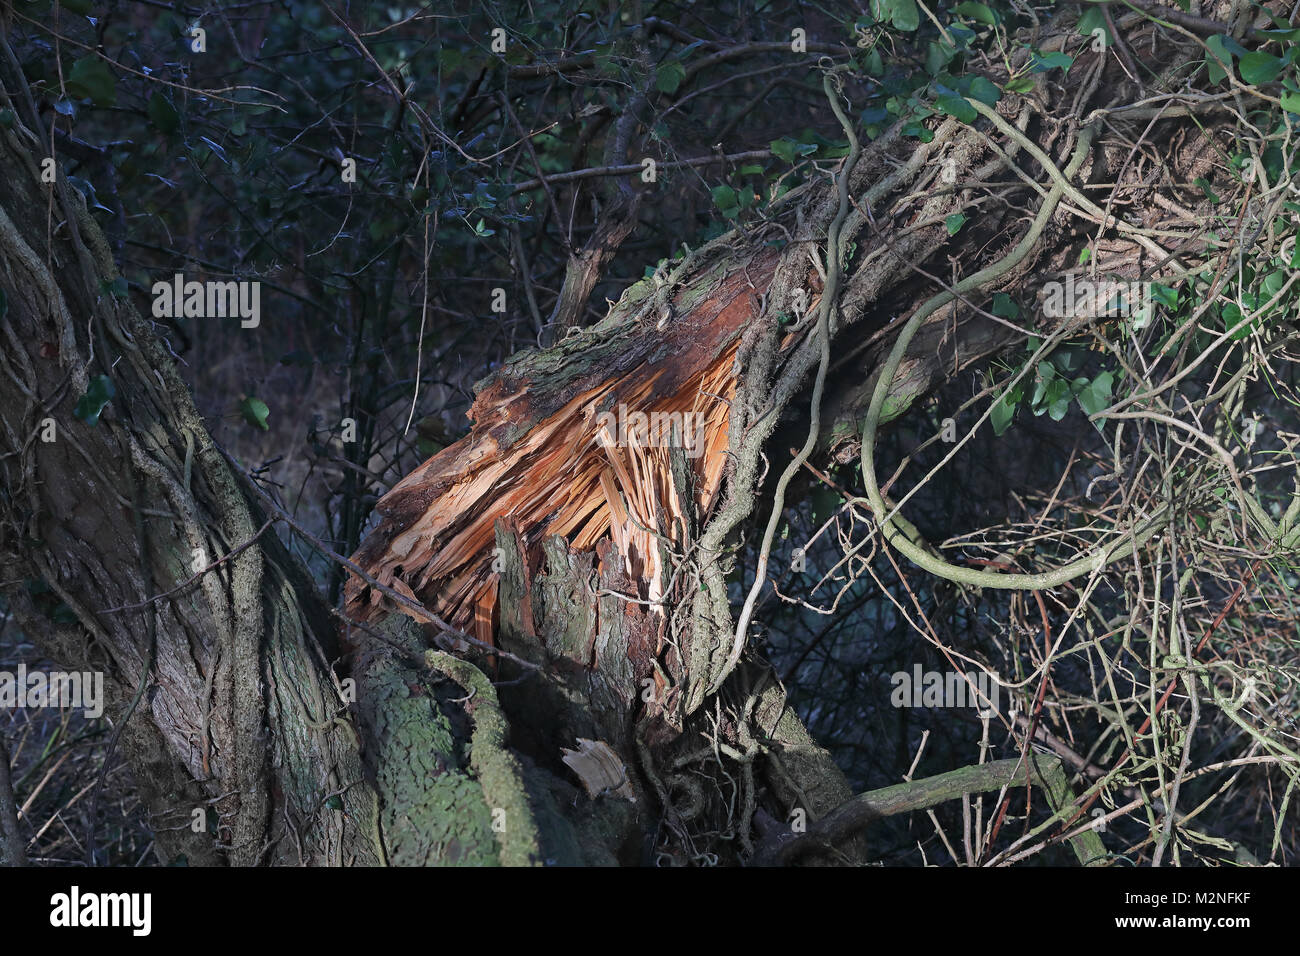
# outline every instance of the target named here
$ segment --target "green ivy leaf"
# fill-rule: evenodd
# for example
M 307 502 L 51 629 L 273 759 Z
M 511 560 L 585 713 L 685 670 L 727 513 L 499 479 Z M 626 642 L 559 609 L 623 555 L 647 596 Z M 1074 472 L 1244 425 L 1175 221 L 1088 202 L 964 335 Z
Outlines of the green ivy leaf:
M 1261 285 L 1265 298 L 1270 299 L 1277 294 L 1285 283 L 1287 278 L 1286 273 L 1279 269 L 1272 272 L 1263 279 Z
M 1234 303 L 1227 303 L 1222 310 L 1222 315 L 1225 331 L 1236 328 L 1231 335 L 1232 340 L 1240 340 L 1250 334 L 1250 329 L 1255 323 L 1251 322 L 1242 323 L 1244 316 L 1240 308 Z
M 153 126 L 161 132 L 169 136 L 177 132 L 180 126 L 179 114 L 169 98 L 160 91 L 156 91 L 149 99 L 146 110 L 149 119 Z
M 1170 309 L 1177 309 L 1179 295 L 1177 290 L 1171 287 L 1158 283 L 1151 283 L 1150 288 L 1151 296 L 1154 302 Z
M 97 106 L 105 107 L 115 105 L 115 78 L 104 61 L 100 57 L 93 55 L 75 61 L 67 74 L 65 85 L 68 92 L 76 98 L 89 98 Z
M 1020 307 L 1008 294 L 1000 292 L 994 295 L 990 312 L 997 316 L 1009 319 L 1016 319 L 1020 313 Z
M 675 93 L 686 75 L 685 67 L 678 59 L 667 61 L 659 66 L 656 75 L 656 86 L 659 91 L 668 94 Z
M 1212 35 L 1206 41 L 1206 46 L 1212 55 L 1206 55 L 1205 60 L 1208 77 L 1212 83 L 1219 84 L 1228 74 L 1227 70 L 1232 67 L 1232 57 L 1224 42 L 1227 38 L 1222 35 Z
M 1278 57 L 1262 52 L 1250 52 L 1241 58 L 1239 67 L 1242 79 L 1247 83 L 1254 85 L 1258 85 L 1270 82 L 1280 74 L 1285 65 L 1285 61 Z
M 1099 6 L 1089 6 L 1082 14 L 1077 25 L 1078 32 L 1085 36 L 1092 36 L 1098 30 L 1102 30 L 1105 35 L 1105 43 L 1108 48 L 1113 44 L 1113 38 L 1106 24 L 1104 14 Z
M 788 163 L 794 163 L 797 157 L 809 155 L 817 150 L 817 144 L 799 143 L 788 137 L 770 142 L 771 152 L 780 159 Z
M 1080 349 L 1067 346 L 1057 350 L 1052 358 L 1053 365 L 1062 372 L 1073 372 L 1082 367 L 1084 356 Z
M 1084 413 L 1090 416 L 1095 414 L 1110 406 L 1112 399 L 1112 392 L 1114 377 L 1110 371 L 1105 371 L 1100 373 L 1084 386 L 1077 394 L 1077 401 Z
M 1073 57 L 1059 52 L 1053 52 L 1045 55 L 1036 52 L 1032 55 L 1031 64 L 1032 72 L 1045 72 L 1058 68 L 1068 72 L 1073 63 Z
M 990 422 L 994 430 L 995 435 L 1001 436 L 1008 428 L 1014 418 L 1016 410 L 1016 403 L 1009 401 L 1009 395 L 1004 395 L 991 407 Z
M 871 12 L 875 19 L 880 22 L 889 21 L 897 29 L 904 32 L 913 32 L 919 27 L 920 19 L 919 9 L 915 0 L 871 0 Z
M 265 402 L 255 397 L 245 397 L 238 406 L 242 417 L 247 423 L 264 431 L 269 431 L 269 426 L 267 421 L 269 414 L 269 409 Z
M 1056 370 L 1053 364 L 1046 359 L 1037 364 L 1034 390 L 1031 397 L 1030 404 L 1035 415 L 1041 415 L 1045 408 L 1045 403 L 1050 400 L 1050 390 L 1056 381 Z
M 1034 80 L 1029 76 L 1023 76 L 1014 79 L 1007 83 L 1004 88 L 1007 93 L 1023 93 L 1031 91 L 1034 87 Z
M 954 7 L 954 12 L 959 16 L 992 26 L 996 26 L 998 21 L 997 15 L 984 3 L 974 2 L 961 2 Z
M 1046 398 L 1047 410 L 1050 418 L 1055 421 L 1061 421 L 1068 412 L 1070 404 L 1074 397 L 1073 391 L 1068 381 L 1062 378 L 1057 378 L 1051 383 Z
M 115 388 L 110 378 L 104 375 L 94 377 L 89 381 L 86 393 L 79 398 L 74 408 L 74 416 L 83 420 L 88 425 L 92 427 L 96 425 L 104 408 L 115 395 Z
M 990 106 L 995 106 L 1001 96 L 1001 90 L 993 83 L 984 77 L 980 76 L 975 76 L 970 83 L 967 95 L 978 100 Z
M 943 41 L 931 41 L 927 47 L 925 58 L 925 70 L 932 76 L 938 75 L 952 61 L 956 54 L 955 48 Z
M 914 137 L 923 143 L 928 143 L 932 141 L 934 137 L 933 132 L 921 123 L 913 121 L 905 124 L 901 132 L 905 136 Z
M 966 124 L 973 124 L 979 115 L 966 99 L 953 92 L 949 91 L 940 95 L 935 102 L 936 107 L 942 112 L 953 117 Z
M 963 25 L 955 23 L 949 23 L 948 28 L 948 33 L 958 45 L 960 49 L 969 49 L 972 42 L 976 37 L 975 31 Z

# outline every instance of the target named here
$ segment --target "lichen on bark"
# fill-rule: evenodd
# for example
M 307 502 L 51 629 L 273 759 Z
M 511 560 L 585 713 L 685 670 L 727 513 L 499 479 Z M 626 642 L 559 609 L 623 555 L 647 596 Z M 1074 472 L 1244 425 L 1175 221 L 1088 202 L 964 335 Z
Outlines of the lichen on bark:
M 357 681 L 359 721 L 364 739 L 371 743 L 364 756 L 368 775 L 380 798 L 379 831 L 390 866 L 495 865 L 500 861 L 492 826 L 492 814 L 481 787 L 471 771 L 464 714 L 454 701 L 463 695 L 452 681 L 432 678 L 421 665 L 419 631 L 407 617 L 392 616 L 380 626 L 388 642 L 369 645 L 359 656 L 353 673 Z

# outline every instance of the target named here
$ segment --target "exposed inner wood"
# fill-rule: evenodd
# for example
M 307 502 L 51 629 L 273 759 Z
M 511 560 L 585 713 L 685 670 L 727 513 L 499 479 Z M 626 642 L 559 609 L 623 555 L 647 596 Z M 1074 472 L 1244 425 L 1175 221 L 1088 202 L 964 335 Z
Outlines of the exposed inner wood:
M 687 528 L 696 527 L 716 501 L 727 457 L 729 404 L 736 391 L 735 359 L 741 333 L 757 314 L 779 254 L 765 249 L 744 265 L 707 279 L 703 296 L 678 295 L 679 314 L 666 329 L 627 324 L 628 295 L 603 322 L 548 351 L 528 353 L 512 361 L 480 389 L 470 413 L 472 431 L 409 474 L 378 503 L 381 523 L 364 541 L 354 560 L 381 583 L 417 600 L 454 625 L 490 641 L 496 612 L 498 573 L 493 569 L 497 519 L 505 519 L 536 568 L 543 539 L 560 534 L 574 552 L 592 551 L 603 538 L 613 540 L 627 577 L 649 601 L 662 597 L 672 572 L 663 566 L 657 534 L 681 552 Z M 374 620 L 399 607 L 355 577 L 347 590 L 347 611 L 355 620 Z M 693 501 L 680 501 L 669 465 L 672 444 L 682 450 L 693 474 Z

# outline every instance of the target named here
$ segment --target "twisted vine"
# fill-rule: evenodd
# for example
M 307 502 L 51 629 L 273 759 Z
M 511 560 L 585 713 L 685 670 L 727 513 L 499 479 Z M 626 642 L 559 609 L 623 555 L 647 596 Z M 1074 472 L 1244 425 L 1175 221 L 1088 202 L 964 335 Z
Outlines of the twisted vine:
M 833 113 L 843 129 L 849 142 L 849 150 L 838 176 L 838 210 L 828 229 L 825 268 L 826 277 L 818 309 L 815 334 L 819 341 L 820 355 L 811 402 L 809 430 L 804 444 L 780 476 L 775 489 L 773 506 L 764 533 L 754 580 L 738 618 L 730 653 L 711 683 L 709 693 L 716 693 L 737 665 L 745 646 L 748 627 L 759 595 L 765 582 L 770 551 L 784 508 L 785 493 L 790 482 L 812 453 L 820 433 L 822 396 L 830 361 L 830 315 L 836 304 L 841 277 L 843 253 L 842 230 L 849 213 L 851 175 L 862 150 L 852 124 L 842 107 L 843 72 L 852 68 L 852 64 L 841 64 L 823 69 L 823 87 Z
M 880 372 L 862 428 L 861 465 L 869 505 L 886 540 L 911 561 L 930 573 L 955 583 L 981 587 L 1036 590 L 1053 587 L 1100 569 L 1129 555 L 1166 522 L 1167 510 L 1148 518 L 1122 540 L 1101 547 L 1054 570 L 1032 573 L 1004 572 L 957 566 L 944 560 L 926 544 L 917 529 L 883 499 L 874 466 L 875 441 L 883 408 L 894 376 L 909 345 L 923 323 L 941 307 L 967 293 L 976 291 L 1016 267 L 1034 248 L 1064 195 L 1077 192 L 1069 181 L 1084 163 L 1097 128 L 1095 124 L 1081 128 L 1073 155 L 1063 171 L 1057 169 L 1041 151 L 1035 154 L 1054 182 L 1028 231 L 1006 256 L 931 297 L 908 320 L 898 334 Z

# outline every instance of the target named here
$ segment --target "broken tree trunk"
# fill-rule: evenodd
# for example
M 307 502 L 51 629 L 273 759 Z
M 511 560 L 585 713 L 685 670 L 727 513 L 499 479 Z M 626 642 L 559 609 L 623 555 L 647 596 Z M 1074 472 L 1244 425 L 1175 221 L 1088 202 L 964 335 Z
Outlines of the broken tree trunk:
M 733 232 L 689 255 L 666 282 L 657 276 L 632 286 L 603 321 L 544 351 L 523 353 L 478 386 L 470 434 L 421 466 L 379 501 L 380 522 L 355 557 L 368 579 L 354 577 L 347 590 L 347 612 L 362 623 L 398 611 L 501 650 L 500 675 L 519 676 L 517 659 L 533 666 L 529 679 L 501 690 L 520 746 L 544 764 L 582 739 L 609 746 L 618 757 L 607 790 L 623 792 L 622 772 L 642 812 L 661 813 L 688 859 L 702 819 L 736 834 L 742 859 L 750 853 L 754 805 L 764 800 L 777 820 L 802 807 L 815 819 L 847 799 L 845 780 L 811 741 L 760 664 L 741 665 L 747 635 L 736 624 L 729 581 L 745 527 L 771 510 L 764 477 L 789 460 L 772 449 L 798 444 L 808 431 L 807 385 L 821 357 L 814 319 L 829 268 L 843 270 L 842 290 L 828 317 L 833 346 L 815 455 L 855 457 L 863 418 L 900 320 L 937 291 L 1002 259 L 1014 265 L 934 312 L 912 340 L 891 382 L 881 420 L 896 418 L 937 384 L 1024 335 L 1027 327 L 989 314 L 990 300 L 1002 290 L 1031 302 L 1037 278 L 1074 265 L 1084 243 L 1127 276 L 1158 274 L 1170 264 L 1157 246 L 1132 230 L 1099 241 L 1091 212 L 1060 208 L 1013 262 L 1008 253 L 1025 242 L 1027 217 L 1079 143 L 1076 126 L 1052 118 L 1079 110 L 1076 90 L 1046 83 L 1030 97 L 1005 93 L 997 104 L 997 124 L 935 120 L 929 142 L 906 140 L 896 127 L 866 147 L 848 182 L 852 205 L 842 232 L 851 250 L 837 262 L 826 261 L 825 237 L 838 205 L 834 187 L 812 181 L 773 204 L 773 218 Z M 740 764 L 736 821 L 682 771 L 699 765 L 701 736 L 709 759 Z M 1076 182 L 1111 182 L 1129 167 L 1123 137 L 1087 149 Z M 1167 159 L 1175 172 L 1191 172 L 1213 149 L 1214 123 L 1182 116 L 1162 121 L 1193 131 L 1184 149 Z M 1126 79 L 1085 49 L 1073 68 L 1097 74 L 1087 106 L 1113 101 Z M 699 445 L 669 440 L 618 424 L 700 420 Z M 1043 29 L 1041 52 L 1078 46 L 1070 15 Z M 953 236 L 946 221 L 984 191 L 997 195 Z M 1023 320 L 1040 332 L 1052 323 L 1031 315 Z

